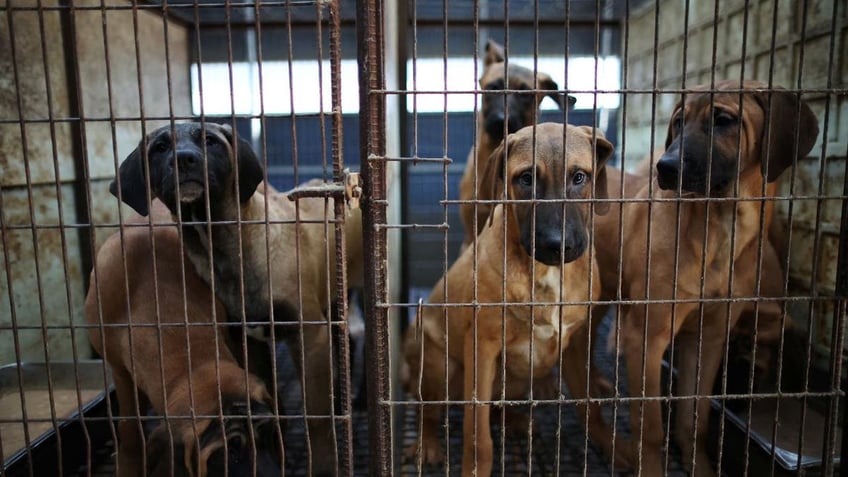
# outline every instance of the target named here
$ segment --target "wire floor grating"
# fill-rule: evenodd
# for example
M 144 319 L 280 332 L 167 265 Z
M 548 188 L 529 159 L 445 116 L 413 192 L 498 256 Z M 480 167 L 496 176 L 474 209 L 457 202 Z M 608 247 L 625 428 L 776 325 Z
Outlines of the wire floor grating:
M 533 408 L 532 431 L 528 433 L 529 425 L 517 430 L 510 428 L 503 438 L 503 452 L 501 452 L 501 415 L 496 411 L 492 418 L 495 450 L 494 475 L 514 476 L 521 475 L 566 475 L 607 476 L 616 474 L 598 449 L 588 442 L 573 405 L 540 404 Z M 404 456 L 404 449 L 415 445 L 418 428 L 416 405 L 400 405 L 395 408 L 396 424 L 395 431 L 399 437 L 399 444 L 394 457 L 398 475 L 459 475 L 461 471 L 462 447 L 462 406 L 451 406 L 448 414 L 448 447 L 445 451 L 449 465 L 433 466 L 420 469 L 416 462 Z M 352 379 L 354 406 L 352 418 L 353 441 L 353 471 L 356 476 L 369 474 L 368 415 L 364 407 L 363 350 L 360 342 L 356 339 L 352 345 Z M 307 476 L 308 454 L 304 421 L 295 418 L 286 420 L 285 438 L 286 452 L 286 474 L 290 476 Z M 284 345 L 278 348 L 278 367 L 280 388 L 284 391 L 284 415 L 292 416 L 301 414 L 301 397 L 299 381 L 294 366 Z M 95 466 L 91 474 L 82 469 L 68 475 L 104 477 L 114 475 L 114 447 L 111 441 L 93 453 Z M 615 370 L 615 358 L 601 346 L 597 346 L 595 352 L 596 363 L 607 378 L 613 381 Z M 685 476 L 676 447 L 672 445 L 669 452 L 667 476 Z M 617 432 L 627 434 L 627 405 L 618 405 L 616 421 Z M 605 337 L 613 321 L 609 317 L 601 324 L 599 332 Z M 604 410 L 607 421 L 612 422 L 614 409 L 610 405 Z M 529 423 L 529 408 L 515 410 Z M 339 425 L 337 435 L 341 436 L 343 426 Z M 620 389 L 623 396 L 626 389 Z

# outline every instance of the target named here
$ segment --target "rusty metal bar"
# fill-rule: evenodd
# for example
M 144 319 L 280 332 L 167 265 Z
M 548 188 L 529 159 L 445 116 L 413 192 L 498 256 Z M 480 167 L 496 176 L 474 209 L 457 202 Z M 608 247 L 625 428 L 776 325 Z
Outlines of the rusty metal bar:
M 359 72 L 360 114 L 360 159 L 363 182 L 363 243 L 370 244 L 363 249 L 365 266 L 365 295 L 366 333 L 365 354 L 368 395 L 369 462 L 371 475 L 387 476 L 392 474 L 392 446 L 391 409 L 384 401 L 390 397 L 390 385 L 388 319 L 388 310 L 376 306 L 386 299 L 387 281 L 386 277 L 387 237 L 385 229 L 377 229 L 373 225 L 386 223 L 387 215 L 386 204 L 378 202 L 386 198 L 386 169 L 384 161 L 370 161 L 371 157 L 385 156 L 386 148 L 385 119 L 385 102 L 383 97 L 372 90 L 385 88 L 383 36 L 383 6 L 379 0 L 357 0 L 357 56 Z
M 329 285 L 336 287 L 337 295 L 332 321 L 339 322 L 339 327 L 331 327 L 337 340 L 339 367 L 339 391 L 342 419 L 342 444 L 338 458 L 340 475 L 353 475 L 353 441 L 350 355 L 349 350 L 349 331 L 347 319 L 349 305 L 347 292 L 346 241 L 344 226 L 347 205 L 345 199 L 356 192 L 357 198 L 361 193 L 361 188 L 358 183 L 358 175 L 352 175 L 344 168 L 343 143 L 341 86 L 342 82 L 341 67 L 341 59 L 342 45 L 339 0 L 327 2 L 330 24 L 330 54 L 332 110 L 331 116 L 332 120 L 331 149 L 333 172 L 333 177 L 341 186 L 343 196 L 334 199 L 336 250 L 336 282 Z M 322 23 L 318 22 L 319 46 Z M 323 119 L 320 126 L 324 127 Z

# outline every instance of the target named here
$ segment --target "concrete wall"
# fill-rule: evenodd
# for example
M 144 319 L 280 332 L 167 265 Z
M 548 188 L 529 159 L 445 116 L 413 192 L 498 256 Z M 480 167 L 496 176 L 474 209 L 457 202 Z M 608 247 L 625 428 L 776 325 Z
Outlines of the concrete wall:
M 679 89 L 709 82 L 713 74 L 716 80 L 745 78 L 768 81 L 770 74 L 774 85 L 815 90 L 802 95 L 819 118 L 820 136 L 810 155 L 780 178 L 781 195 L 793 193 L 795 197 L 823 196 L 823 200 L 799 199 L 791 201 L 791 238 L 790 294 L 800 296 L 834 296 L 838 239 L 842 201 L 832 198 L 842 196 L 848 146 L 848 96 L 829 93 L 829 89 L 845 89 L 848 85 L 848 10 L 839 0 L 795 2 L 752 1 L 746 13 L 743 0 L 720 1 L 718 12 L 714 1 L 660 0 L 658 8 L 654 1 L 633 13 L 629 22 L 626 86 L 632 89 Z M 657 148 L 663 147 L 668 120 L 679 95 L 670 93 L 627 95 L 627 114 L 624 120 L 625 159 L 631 166 L 650 151 L 652 134 Z M 793 318 L 803 326 L 811 317 L 815 347 L 823 354 L 829 353 L 833 302 L 821 302 L 813 307 L 810 301 L 797 301 L 789 308 Z M 778 220 L 788 223 L 790 218 L 790 201 L 780 201 Z M 688 28 L 684 29 L 686 3 L 689 3 Z M 839 12 L 833 16 L 834 1 L 839 3 Z M 652 130 L 652 103 L 656 105 L 655 116 Z M 806 22 L 802 8 L 807 3 Z M 775 18 L 775 4 L 779 5 Z
M 80 242 L 78 226 L 86 226 L 77 213 L 77 201 L 85 201 L 86 188 L 91 196 L 90 219 L 96 226 L 118 222 L 118 202 L 108 192 L 108 183 L 115 174 L 116 166 L 137 144 L 141 136 L 142 100 L 144 118 L 190 114 L 189 55 L 189 32 L 184 26 L 164 22 L 160 14 L 140 10 L 135 23 L 129 1 L 107 0 L 107 6 L 127 9 L 85 10 L 100 5 L 100 0 L 75 0 L 73 19 L 57 0 L 42 0 L 39 12 L 35 0 L 0 0 L 0 205 L 2 217 L 0 252 L 0 364 L 23 361 L 82 359 L 90 355 L 86 332 L 72 327 L 85 321 L 82 314 L 85 293 L 82 251 L 91 245 Z M 69 88 L 79 70 L 80 105 L 72 104 Z M 105 227 L 95 230 L 98 245 L 117 228 Z M 63 33 L 73 25 L 76 51 Z M 82 144 L 84 157 L 75 157 L 75 144 Z M 81 125 L 80 143 L 74 141 L 75 126 Z M 85 169 L 92 180 L 87 184 L 81 171 Z M 152 120 L 147 127 L 159 125 Z M 170 65 L 170 83 L 166 73 Z

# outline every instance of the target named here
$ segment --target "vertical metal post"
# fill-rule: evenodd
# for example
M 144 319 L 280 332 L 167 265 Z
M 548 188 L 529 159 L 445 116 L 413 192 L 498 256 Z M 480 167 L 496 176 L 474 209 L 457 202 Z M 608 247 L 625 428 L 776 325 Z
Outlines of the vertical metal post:
M 843 409 L 842 426 L 843 434 L 841 445 L 841 455 L 844 460 L 848 453 L 848 440 L 844 435 L 844 431 L 848 426 L 848 412 L 844 412 L 845 407 L 839 405 L 848 393 L 848 383 L 842 379 L 842 357 L 845 335 L 845 328 L 848 315 L 848 200 L 842 199 L 842 208 L 836 278 L 834 312 L 832 330 L 830 363 L 831 385 L 829 389 L 832 393 L 829 399 L 829 406 L 825 429 L 825 441 L 823 461 L 825 465 L 825 471 L 833 472 L 833 453 L 837 432 L 838 413 Z M 842 460 L 840 466 L 841 476 L 848 476 L 848 464 Z M 843 195 L 848 194 L 848 169 L 845 175 L 843 185 Z M 839 389 L 843 391 L 842 399 L 835 391 Z
M 386 149 L 385 120 L 385 97 L 380 92 L 385 88 L 382 2 L 378 0 L 358 0 L 356 17 L 360 100 L 360 157 L 363 182 L 363 197 L 361 204 L 363 215 L 363 242 L 370 245 L 364 248 L 365 270 L 365 304 L 366 326 L 365 359 L 368 394 L 369 462 L 371 475 L 391 476 L 392 435 L 390 407 L 382 402 L 390 398 L 390 381 L 388 309 L 380 305 L 386 302 L 387 232 L 383 225 L 387 220 L 386 183 L 386 163 L 382 159 Z
M 350 358 L 348 346 L 349 330 L 347 326 L 346 310 L 348 310 L 346 268 L 344 223 L 346 212 L 346 205 L 343 199 L 334 200 L 336 248 L 336 283 L 330 285 L 337 289 L 336 312 L 331 319 L 339 325 L 332 331 L 338 343 L 339 381 L 339 393 L 343 418 L 342 437 L 342 444 L 338 458 L 341 475 L 353 475 L 353 446 L 352 411 L 351 407 Z M 341 30 L 339 1 L 328 2 L 328 9 L 330 24 L 331 92 L 333 109 L 331 117 L 332 121 L 332 132 L 331 136 L 332 146 L 333 176 L 335 181 L 341 182 L 345 181 L 342 144 L 341 77 Z
M 68 0 L 62 0 L 61 4 L 63 8 L 60 13 L 62 37 L 65 45 L 64 51 L 67 91 L 70 117 L 81 118 L 70 123 L 72 147 L 74 162 L 75 179 L 73 185 L 76 220 L 79 224 L 90 224 L 87 188 L 91 182 L 86 165 L 85 133 L 81 113 L 82 112 L 79 64 L 77 54 L 75 22 L 72 3 Z M 80 263 L 83 274 L 83 293 L 88 289 L 90 277 L 87 272 L 92 269 L 93 259 L 93 234 L 90 227 L 78 227 Z

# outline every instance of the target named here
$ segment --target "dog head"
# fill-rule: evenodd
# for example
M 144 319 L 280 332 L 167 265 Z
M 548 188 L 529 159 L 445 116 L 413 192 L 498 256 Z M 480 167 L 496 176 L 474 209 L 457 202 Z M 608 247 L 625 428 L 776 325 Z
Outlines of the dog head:
M 243 396 L 238 398 L 224 398 L 223 421 L 202 420 L 192 424 L 189 420 L 172 421 L 169 429 L 166 423 L 161 424 L 150 435 L 147 446 L 148 477 L 184 477 L 252 476 L 275 477 L 282 474 L 283 453 L 270 410 L 266 404 L 254 400 L 250 401 L 250 418 L 248 414 L 248 406 Z
M 249 144 L 243 139 L 237 137 L 229 126 L 194 122 L 162 127 L 147 135 L 138 146 L 121 164 L 118 176 L 110 185 L 110 192 L 118 198 L 120 189 L 120 198 L 140 214 L 146 216 L 148 212 L 147 184 L 150 184 L 150 198 L 158 198 L 174 213 L 179 206 L 200 206 L 205 209 L 205 197 L 207 193 L 212 204 L 228 194 L 234 194 L 238 187 L 239 203 L 243 203 L 250 198 L 263 178 L 263 170 L 258 159 Z M 239 180 L 234 179 L 237 171 Z
M 612 154 L 613 148 L 600 131 L 591 127 L 544 123 L 534 126 L 528 126 L 508 136 L 491 155 L 484 173 L 486 183 L 492 185 L 491 197 L 499 199 L 505 186 L 507 199 L 524 201 L 543 200 L 537 203 L 527 202 L 506 203 L 505 215 L 517 224 L 521 245 L 528 254 L 546 265 L 557 265 L 575 260 L 585 252 L 588 244 L 587 225 L 592 206 L 588 198 L 607 199 L 605 164 Z M 593 206 L 598 214 L 606 213 L 608 203 L 600 202 Z
M 696 87 L 703 92 L 688 93 L 676 106 L 668 129 L 665 152 L 657 163 L 657 177 L 660 188 L 667 190 L 677 190 L 702 196 L 723 196 L 731 193 L 737 176 L 751 168 L 759 167 L 767 181 L 773 181 L 799 158 L 805 156 L 812 148 L 818 135 L 817 119 L 811 109 L 794 94 L 779 88 L 763 91 L 768 86 L 758 82 L 744 82 L 743 87 L 747 91 L 742 93 L 729 91 L 739 89 L 739 81 L 725 81 L 716 84 L 716 93 L 710 94 L 707 86 Z
M 528 125 L 536 123 L 539 104 L 547 96 L 555 100 L 562 110 L 574 105 L 575 98 L 558 92 L 558 85 L 547 74 L 540 72 L 534 74 L 533 70 L 513 64 L 506 65 L 504 48 L 493 40 L 487 42 L 484 58 L 484 71 L 480 81 L 480 87 L 487 92 L 483 97 L 482 112 L 484 130 L 491 137 L 493 144 L 501 143 L 505 131 L 512 133 Z M 503 93 L 504 90 L 519 91 L 510 93 Z M 535 94 L 530 90 L 538 90 Z

